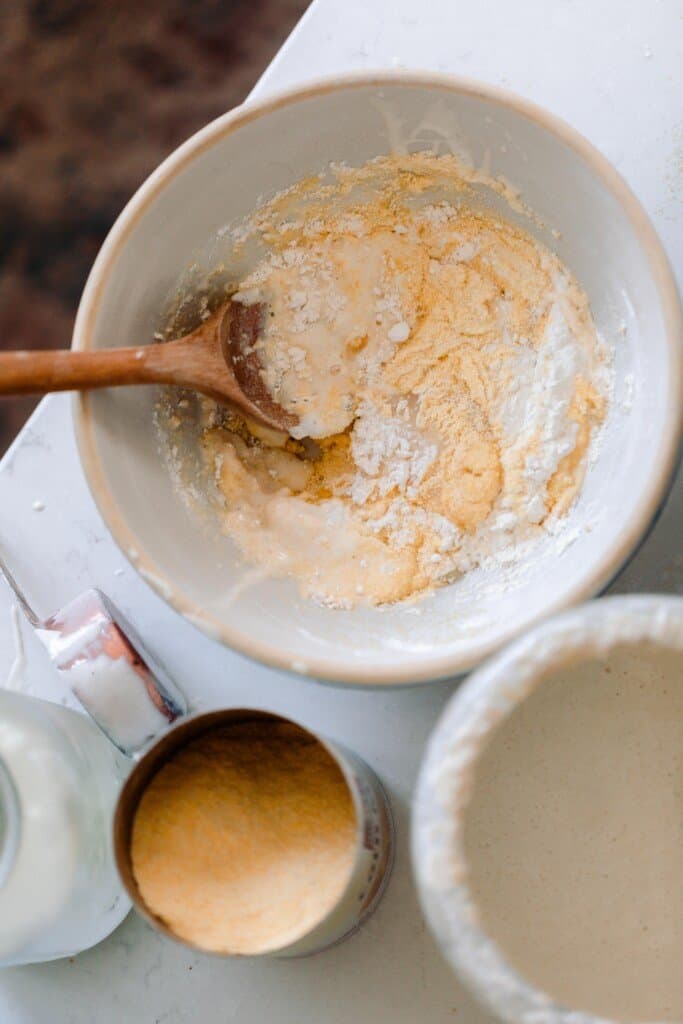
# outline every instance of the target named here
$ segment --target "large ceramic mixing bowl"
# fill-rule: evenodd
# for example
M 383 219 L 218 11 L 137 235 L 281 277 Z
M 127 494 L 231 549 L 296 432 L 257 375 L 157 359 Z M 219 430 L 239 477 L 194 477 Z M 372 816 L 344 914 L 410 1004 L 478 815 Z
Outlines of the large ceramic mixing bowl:
M 152 388 L 118 389 L 80 396 L 76 403 L 77 434 L 85 472 L 101 513 L 121 548 L 163 598 L 211 636 L 263 662 L 320 678 L 358 684 L 407 683 L 458 675 L 543 616 L 600 592 L 632 553 L 662 503 L 676 465 L 683 411 L 682 320 L 675 284 L 662 247 L 641 206 L 609 163 L 571 128 L 535 106 L 501 90 L 466 80 L 421 73 L 400 72 L 349 76 L 316 83 L 242 107 L 214 121 L 173 153 L 145 182 L 122 213 L 103 246 L 84 291 L 74 333 L 75 349 L 97 349 L 150 342 L 171 297 L 191 262 L 210 270 L 220 228 L 252 212 L 259 200 L 337 161 L 356 165 L 396 149 L 452 151 L 512 183 L 545 226 L 508 211 L 564 260 L 589 295 L 597 328 L 614 347 L 616 383 L 602 440 L 580 496 L 560 533 L 544 542 L 533 557 L 505 571 L 479 569 L 419 602 L 381 609 L 331 610 L 299 598 L 291 581 L 265 580 L 237 590 L 249 569 L 215 522 L 201 522 L 182 499 L 161 456 L 152 414 L 159 394 Z

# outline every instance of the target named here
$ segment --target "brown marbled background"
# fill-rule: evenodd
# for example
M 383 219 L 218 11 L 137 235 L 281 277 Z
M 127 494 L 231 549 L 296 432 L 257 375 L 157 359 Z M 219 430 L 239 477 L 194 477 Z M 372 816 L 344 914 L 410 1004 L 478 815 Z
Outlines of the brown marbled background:
M 90 265 L 111 224 L 133 191 L 164 156 L 204 123 L 241 102 L 308 4 L 308 0 L 0 0 L 0 346 L 5 349 L 69 346 L 74 314 Z M 0 453 L 6 449 L 36 402 L 31 398 L 0 399 Z

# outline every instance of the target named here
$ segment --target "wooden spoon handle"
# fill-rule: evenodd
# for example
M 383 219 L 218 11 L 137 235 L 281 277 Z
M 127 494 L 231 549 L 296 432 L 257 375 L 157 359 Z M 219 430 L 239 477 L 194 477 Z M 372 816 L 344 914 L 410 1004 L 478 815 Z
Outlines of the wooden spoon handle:
M 160 382 L 167 379 L 158 351 L 160 346 L 105 350 L 94 352 L 50 351 L 24 351 L 0 353 L 0 395 L 97 388 L 119 385 L 127 385 Z

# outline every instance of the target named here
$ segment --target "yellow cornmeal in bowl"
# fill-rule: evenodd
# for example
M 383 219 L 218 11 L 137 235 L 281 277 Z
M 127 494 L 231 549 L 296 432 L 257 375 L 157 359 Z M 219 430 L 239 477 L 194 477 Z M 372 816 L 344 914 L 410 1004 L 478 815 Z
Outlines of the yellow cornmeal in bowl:
M 333 909 L 347 886 L 355 860 L 356 820 L 352 799 L 341 770 L 322 745 L 302 729 L 288 722 L 242 722 L 203 734 L 183 748 L 157 772 L 143 795 L 134 818 L 131 846 L 132 869 L 144 904 L 179 938 L 210 952 L 249 955 L 282 949 L 306 934 Z
M 522 228 L 489 209 L 477 207 L 462 167 L 454 158 L 419 154 L 378 160 L 360 169 L 337 169 L 333 184 L 306 182 L 261 208 L 243 233 L 257 236 L 267 252 L 240 283 L 234 300 L 268 309 L 257 348 L 268 388 L 278 402 L 301 419 L 295 439 L 279 450 L 261 443 L 233 421 L 218 416 L 204 437 L 203 455 L 215 475 L 224 506 L 223 525 L 247 558 L 272 575 L 295 578 L 303 594 L 333 608 L 390 603 L 422 594 L 473 569 L 517 561 L 568 512 L 581 490 L 591 447 L 605 414 L 611 372 L 607 349 L 597 335 L 586 296 L 561 261 Z M 317 438 L 320 456 L 314 461 L 296 440 Z

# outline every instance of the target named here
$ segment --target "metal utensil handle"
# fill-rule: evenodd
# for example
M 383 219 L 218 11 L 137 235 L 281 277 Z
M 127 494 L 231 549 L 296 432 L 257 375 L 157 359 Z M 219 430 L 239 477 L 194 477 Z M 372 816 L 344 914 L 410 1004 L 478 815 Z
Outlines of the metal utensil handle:
M 0 572 L 11 589 L 17 601 L 30 624 L 35 628 L 41 627 L 42 622 L 37 615 L 26 597 L 18 585 L 13 575 L 9 569 L 0 550 Z

